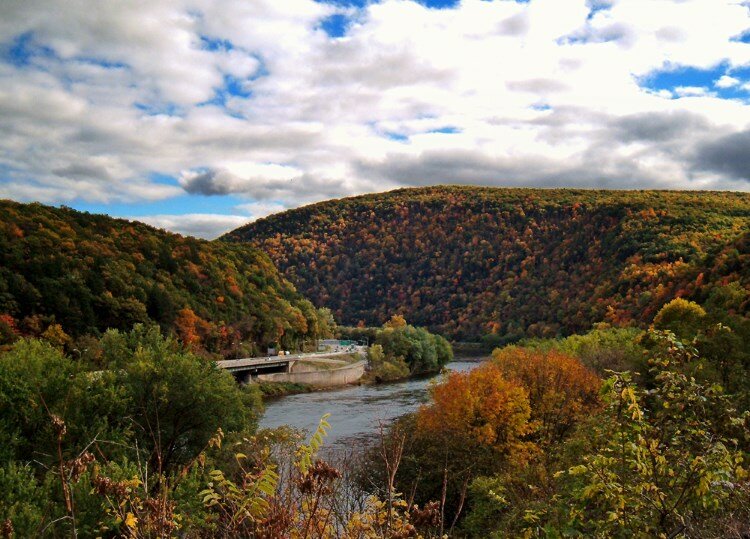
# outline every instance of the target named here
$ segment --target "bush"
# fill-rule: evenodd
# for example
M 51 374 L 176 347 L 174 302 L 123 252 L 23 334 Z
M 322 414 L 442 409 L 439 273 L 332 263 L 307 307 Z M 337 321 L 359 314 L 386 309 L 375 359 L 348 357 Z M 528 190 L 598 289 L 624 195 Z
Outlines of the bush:
M 6 521 L 10 521 L 17 537 L 33 537 L 38 536 L 45 518 L 45 507 L 47 503 L 47 497 L 39 484 L 30 466 L 12 462 L 8 462 L 0 468 L 0 526 Z

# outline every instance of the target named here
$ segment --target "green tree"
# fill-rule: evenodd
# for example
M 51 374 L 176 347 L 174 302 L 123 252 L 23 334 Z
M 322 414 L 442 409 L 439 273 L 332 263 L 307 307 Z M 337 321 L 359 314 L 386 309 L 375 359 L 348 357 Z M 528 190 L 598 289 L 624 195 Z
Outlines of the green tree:
M 140 447 L 146 448 L 154 471 L 168 473 L 180 464 L 184 464 L 197 456 L 220 427 L 226 431 L 253 431 L 261 408 L 259 391 L 254 387 L 240 388 L 231 374 L 217 368 L 213 362 L 207 361 L 181 349 L 175 349 L 175 343 L 166 337 L 139 344 L 120 372 L 119 381 L 126 390 L 132 405 L 131 415 Z
M 386 356 L 391 358 L 402 357 L 406 362 L 412 374 L 435 372 L 452 359 L 453 355 L 450 345 L 445 339 L 440 336 L 432 334 L 425 329 L 407 325 L 392 328 L 388 327 L 379 332 L 376 338 L 376 343 L 382 346 Z
M 29 461 L 40 458 L 48 464 L 51 460 L 42 456 L 53 452 L 55 436 L 50 424 L 50 415 L 54 413 L 64 417 L 69 405 L 69 397 L 72 387 L 78 382 L 79 367 L 48 342 L 21 340 L 14 344 L 13 348 L 0 356 L 0 454 L 2 461 L 13 460 Z
M 697 334 L 699 330 L 703 328 L 706 317 L 706 312 L 701 306 L 694 302 L 679 298 L 677 298 L 664 305 L 654 318 L 654 328 L 662 330 L 670 330 L 680 339 L 684 341 L 692 340 Z

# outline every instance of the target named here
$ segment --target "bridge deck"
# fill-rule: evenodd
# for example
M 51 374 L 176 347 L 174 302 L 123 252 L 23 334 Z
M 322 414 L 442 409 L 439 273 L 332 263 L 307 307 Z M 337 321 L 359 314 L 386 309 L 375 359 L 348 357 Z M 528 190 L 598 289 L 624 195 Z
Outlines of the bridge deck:
M 249 369 L 256 367 L 269 367 L 288 364 L 288 363 L 299 360 L 322 359 L 345 355 L 349 355 L 357 352 L 345 351 L 340 352 L 296 354 L 292 355 L 245 358 L 230 360 L 223 360 L 215 362 L 219 368 L 231 371 L 239 371 Z

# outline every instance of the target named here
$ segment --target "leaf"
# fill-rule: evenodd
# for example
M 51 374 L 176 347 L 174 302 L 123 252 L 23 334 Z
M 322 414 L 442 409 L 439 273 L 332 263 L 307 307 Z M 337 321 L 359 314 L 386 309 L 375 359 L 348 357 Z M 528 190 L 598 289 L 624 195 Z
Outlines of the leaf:
M 135 530 L 137 526 L 138 519 L 130 512 L 128 512 L 126 517 L 124 523 L 128 528 Z

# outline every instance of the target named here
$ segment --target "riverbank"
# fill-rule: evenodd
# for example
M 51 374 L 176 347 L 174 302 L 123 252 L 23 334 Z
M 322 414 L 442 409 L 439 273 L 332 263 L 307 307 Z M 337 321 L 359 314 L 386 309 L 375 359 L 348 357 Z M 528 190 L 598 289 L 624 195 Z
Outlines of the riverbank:
M 333 386 L 323 386 L 291 381 L 279 381 L 259 379 L 255 382 L 258 386 L 264 399 L 273 400 L 283 397 L 315 392 L 329 392 L 343 387 L 362 386 L 383 386 L 427 379 L 440 375 L 442 371 L 428 373 L 412 374 L 396 379 L 382 380 L 372 375 L 372 371 L 366 371 L 363 376 L 356 381 L 350 383 Z M 456 370 L 451 369 L 451 365 L 462 364 L 478 364 L 488 359 L 488 355 L 471 355 L 466 357 L 459 357 L 445 367 L 449 370 Z M 322 369 L 320 373 L 332 369 L 329 364 L 327 369 Z
M 355 383 L 365 374 L 366 360 L 361 360 L 354 363 L 336 362 L 328 361 L 324 362 L 306 362 L 306 364 L 295 365 L 291 368 L 291 372 L 263 374 L 257 376 L 258 382 L 281 382 L 308 385 L 319 388 L 343 386 Z
M 307 384 L 294 383 L 290 382 L 260 382 L 256 382 L 256 383 L 261 392 L 262 398 L 265 399 L 272 399 L 292 395 L 311 392 L 315 390 L 315 388 Z
M 481 342 L 450 342 L 455 355 L 467 360 L 474 358 L 485 358 L 491 354 L 493 347 Z

